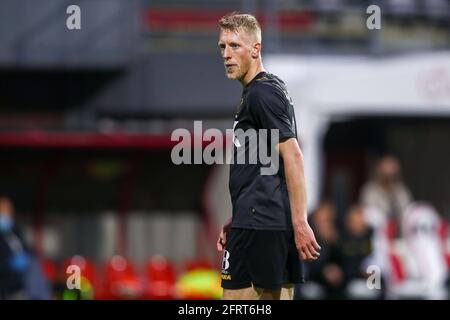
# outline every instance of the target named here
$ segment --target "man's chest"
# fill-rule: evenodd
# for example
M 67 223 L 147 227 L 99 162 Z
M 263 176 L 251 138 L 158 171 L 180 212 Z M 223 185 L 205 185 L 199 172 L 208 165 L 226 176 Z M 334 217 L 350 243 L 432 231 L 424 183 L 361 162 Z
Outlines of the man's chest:
M 257 126 L 251 114 L 250 113 L 250 107 L 245 96 L 243 96 L 240 101 L 240 102 L 237 107 L 235 112 L 234 119 L 233 130 L 235 131 L 238 129 L 246 131 L 246 130 L 251 129 L 257 129 Z

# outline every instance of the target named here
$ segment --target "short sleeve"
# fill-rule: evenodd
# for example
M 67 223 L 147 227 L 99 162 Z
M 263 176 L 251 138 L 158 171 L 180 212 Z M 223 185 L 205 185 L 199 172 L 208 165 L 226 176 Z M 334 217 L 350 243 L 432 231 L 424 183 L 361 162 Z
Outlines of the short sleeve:
M 247 96 L 247 103 L 251 116 L 255 122 L 259 129 L 279 129 L 279 137 L 282 139 L 296 137 L 295 130 L 295 124 L 293 120 L 293 111 L 285 95 L 278 89 L 272 86 L 263 84 L 253 87 Z

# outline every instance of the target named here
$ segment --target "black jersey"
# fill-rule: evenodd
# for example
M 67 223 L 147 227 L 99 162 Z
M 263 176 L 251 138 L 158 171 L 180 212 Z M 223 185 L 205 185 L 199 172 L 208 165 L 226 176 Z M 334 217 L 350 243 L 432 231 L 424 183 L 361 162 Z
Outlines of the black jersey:
M 249 229 L 270 230 L 287 230 L 292 229 L 292 224 L 289 200 L 282 158 L 277 153 L 273 154 L 278 159 L 278 170 L 273 174 L 265 175 L 261 174 L 261 168 L 270 166 L 265 163 L 261 162 L 259 156 L 256 163 L 249 163 L 252 154 L 258 153 L 261 147 L 259 135 L 251 136 L 245 139 L 238 139 L 237 130 L 262 132 L 260 129 L 277 129 L 280 141 L 289 138 L 297 137 L 295 117 L 292 101 L 288 94 L 284 82 L 275 75 L 265 72 L 261 72 L 244 87 L 240 104 L 235 115 L 233 145 L 233 161 L 230 166 L 229 188 L 233 207 L 232 220 L 232 227 Z M 244 151 L 247 157 L 245 163 L 237 162 L 237 153 Z M 267 151 L 271 150 L 270 145 L 272 137 L 269 130 L 267 142 Z M 258 139 L 257 148 L 251 148 L 250 143 L 252 139 Z

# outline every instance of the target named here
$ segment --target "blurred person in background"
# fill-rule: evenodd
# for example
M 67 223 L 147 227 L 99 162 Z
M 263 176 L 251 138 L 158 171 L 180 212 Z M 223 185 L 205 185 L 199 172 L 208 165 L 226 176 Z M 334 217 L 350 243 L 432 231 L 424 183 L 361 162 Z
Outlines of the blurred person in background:
M 28 249 L 17 224 L 14 221 L 14 209 L 12 201 L 8 197 L 0 196 L 0 299 L 26 299 L 26 287 L 25 278 L 27 269 L 30 263 L 30 257 Z
M 403 212 L 412 201 L 411 193 L 407 186 L 403 183 L 401 176 L 401 169 L 397 158 L 391 155 L 385 155 L 376 164 L 374 175 L 371 180 L 366 183 L 362 188 L 360 199 L 361 204 L 365 207 L 371 207 L 380 209 L 387 217 L 393 225 L 392 236 L 399 236 L 399 222 Z
M 381 291 L 369 291 L 366 284 L 366 280 L 369 275 L 367 269 L 372 258 L 373 248 L 373 229 L 366 223 L 364 213 L 363 207 L 357 204 L 350 207 L 345 217 L 344 232 L 342 236 L 341 246 L 343 263 L 342 264 L 347 290 L 347 294 L 349 298 L 377 298 Z
M 329 299 L 340 299 L 344 297 L 345 282 L 344 273 L 341 267 L 342 263 L 342 254 L 339 245 L 339 236 L 336 224 L 336 215 L 334 206 L 328 202 L 322 202 L 310 218 L 312 227 L 316 235 L 317 240 L 321 246 L 321 254 L 316 263 L 308 265 L 307 272 L 308 283 L 310 281 L 319 285 L 324 292 L 320 298 Z
M 445 248 L 447 239 L 440 234 L 440 228 L 443 220 L 435 208 L 430 203 L 424 202 L 414 202 L 405 211 L 402 221 L 402 228 L 406 246 L 405 265 L 408 281 L 404 286 L 404 292 L 416 297 L 420 297 L 428 299 L 448 299 L 449 297 L 446 286 L 449 278 L 449 271 L 446 260 L 446 252 Z
M 25 299 L 39 300 L 51 298 L 51 291 L 47 280 L 44 274 L 40 259 L 38 259 L 29 247 L 24 239 L 21 229 L 14 219 L 15 214 L 13 202 L 9 198 L 4 196 L 0 196 L 0 299 L 14 300 Z
M 220 34 L 218 43 L 228 79 L 239 81 L 243 87 L 242 99 L 234 118 L 234 139 L 233 154 L 255 152 L 251 149 L 249 139 L 238 141 L 239 129 L 248 133 L 250 128 L 259 133 L 261 129 L 267 130 L 272 136 L 272 129 L 278 130 L 280 141 L 266 141 L 270 151 L 274 147 L 279 166 L 274 174 L 262 175 L 261 170 L 264 166 L 259 158 L 257 164 L 241 163 L 234 161 L 230 166 L 229 188 L 233 207 L 232 217 L 221 230 L 217 243 L 218 252 L 223 252 L 222 277 L 223 299 L 293 299 L 294 284 L 303 282 L 303 265 L 299 257 L 304 261 L 317 260 L 320 248 L 310 227 L 307 220 L 306 186 L 303 165 L 303 156 L 298 144 L 293 103 L 282 80 L 264 69 L 261 56 L 261 29 L 255 17 L 247 14 L 232 13 L 219 20 Z M 256 154 L 260 154 L 262 148 L 258 147 Z

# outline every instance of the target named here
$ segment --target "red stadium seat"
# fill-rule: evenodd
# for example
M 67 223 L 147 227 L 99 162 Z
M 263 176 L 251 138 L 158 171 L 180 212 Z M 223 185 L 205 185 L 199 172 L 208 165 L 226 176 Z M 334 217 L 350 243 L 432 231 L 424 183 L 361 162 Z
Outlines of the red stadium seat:
M 161 256 L 154 256 L 146 263 L 145 268 L 145 272 L 147 277 L 147 281 L 146 299 L 172 299 L 175 297 L 174 294 L 176 278 L 174 267 L 171 261 Z
M 122 256 L 116 255 L 107 262 L 104 267 L 104 273 L 105 277 L 104 279 L 105 291 L 101 298 L 112 299 L 141 299 L 143 291 L 143 286 L 131 262 Z
M 54 284 L 57 280 L 57 276 L 58 276 L 57 272 L 57 268 L 55 262 L 48 258 L 42 257 L 40 260 L 42 268 L 44 275 L 49 282 Z

